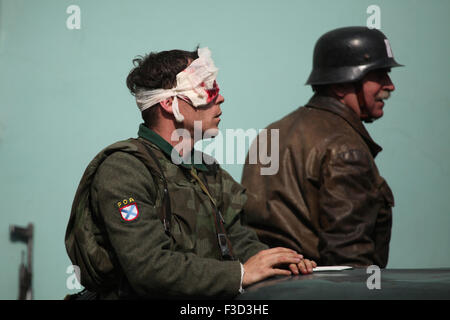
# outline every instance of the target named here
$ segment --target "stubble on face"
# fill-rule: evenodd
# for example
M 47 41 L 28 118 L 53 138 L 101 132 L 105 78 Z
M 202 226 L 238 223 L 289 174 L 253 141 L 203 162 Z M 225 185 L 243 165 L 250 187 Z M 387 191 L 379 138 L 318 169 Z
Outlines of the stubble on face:
M 185 119 L 182 124 L 183 128 L 187 130 L 197 137 L 199 136 L 199 133 L 194 130 L 201 130 L 201 135 L 206 132 L 208 133 L 208 139 L 217 135 L 219 130 L 218 126 L 221 120 L 220 117 L 222 113 L 220 105 L 223 101 L 223 98 L 217 97 L 207 105 L 201 106 L 195 108 L 184 101 L 180 109 Z

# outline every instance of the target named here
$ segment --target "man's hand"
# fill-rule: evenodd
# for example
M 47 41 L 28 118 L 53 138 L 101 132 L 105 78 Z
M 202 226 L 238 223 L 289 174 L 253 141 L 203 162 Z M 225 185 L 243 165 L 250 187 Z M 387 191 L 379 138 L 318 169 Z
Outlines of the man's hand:
M 290 264 L 289 267 L 293 274 L 297 275 L 300 273 L 305 274 L 309 274 L 313 272 L 313 268 L 317 267 L 317 263 L 315 261 L 307 259 L 303 259 L 297 264 Z
M 291 271 L 284 269 L 277 268 L 277 266 L 286 265 L 293 265 L 296 267 L 290 268 L 292 270 L 299 267 L 301 271 L 306 270 L 312 265 L 308 259 L 308 263 L 303 262 L 303 256 L 291 249 L 278 247 L 279 248 L 274 248 L 260 251 L 255 255 L 248 259 L 244 266 L 245 271 L 242 285 L 245 287 L 269 277 L 277 275 L 291 275 Z M 298 269 L 297 270 L 298 275 Z

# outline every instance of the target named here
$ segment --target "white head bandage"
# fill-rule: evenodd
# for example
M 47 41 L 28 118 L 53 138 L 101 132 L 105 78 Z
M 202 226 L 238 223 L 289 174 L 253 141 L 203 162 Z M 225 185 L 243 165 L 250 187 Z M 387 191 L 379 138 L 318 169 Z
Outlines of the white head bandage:
M 175 118 L 178 122 L 182 122 L 184 118 L 180 112 L 178 106 L 178 101 L 177 96 L 181 95 L 189 98 L 194 107 L 207 104 L 218 94 L 218 87 L 215 80 L 218 72 L 218 68 L 216 68 L 212 59 L 210 50 L 207 48 L 198 48 L 198 58 L 191 63 L 185 70 L 177 74 L 176 81 L 176 87 L 169 89 L 138 90 L 135 95 L 137 104 L 141 112 L 152 106 L 168 98 L 173 97 L 172 108 Z

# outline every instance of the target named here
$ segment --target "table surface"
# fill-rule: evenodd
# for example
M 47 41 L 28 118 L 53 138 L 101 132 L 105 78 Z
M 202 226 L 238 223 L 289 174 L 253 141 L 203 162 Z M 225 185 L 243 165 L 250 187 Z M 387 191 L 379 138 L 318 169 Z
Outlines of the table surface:
M 316 272 L 312 274 L 284 277 L 274 277 L 258 283 L 246 288 L 245 292 L 237 297 L 238 300 L 342 300 L 350 299 L 365 300 L 401 300 L 406 299 L 435 300 L 450 299 L 450 268 L 440 269 L 379 269 L 380 289 L 369 289 L 367 283 L 372 284 L 375 276 L 374 271 L 370 272 L 365 268 L 357 268 L 349 270 Z

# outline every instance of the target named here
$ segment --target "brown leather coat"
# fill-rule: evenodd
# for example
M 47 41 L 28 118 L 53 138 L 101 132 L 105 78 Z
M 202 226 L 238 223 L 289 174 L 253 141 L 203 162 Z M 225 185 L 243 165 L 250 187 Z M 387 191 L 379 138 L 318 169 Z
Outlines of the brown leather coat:
M 261 164 L 245 164 L 241 183 L 247 188 L 248 200 L 245 209 L 249 226 L 255 229 L 260 239 L 272 247 L 279 246 L 289 247 L 316 261 L 321 265 L 332 265 L 341 264 L 359 266 L 375 264 L 383 268 L 387 265 L 392 221 L 391 208 L 394 204 L 392 192 L 385 180 L 379 174 L 374 158 L 382 149 L 371 138 L 357 114 L 334 98 L 316 95 L 307 104 L 269 126 L 268 129 L 279 129 L 279 172 L 275 175 L 260 175 Z M 252 148 L 257 145 L 254 141 Z

